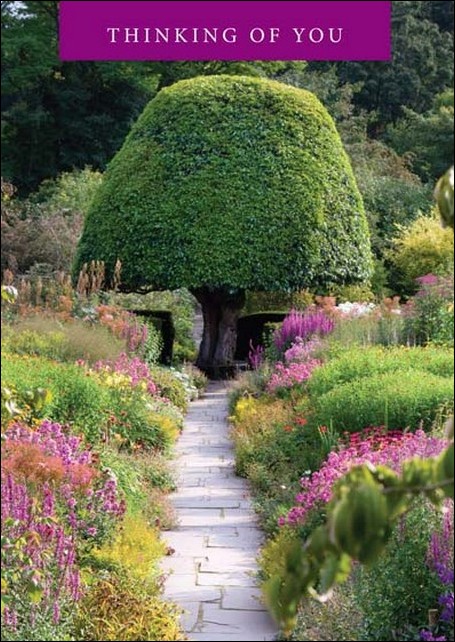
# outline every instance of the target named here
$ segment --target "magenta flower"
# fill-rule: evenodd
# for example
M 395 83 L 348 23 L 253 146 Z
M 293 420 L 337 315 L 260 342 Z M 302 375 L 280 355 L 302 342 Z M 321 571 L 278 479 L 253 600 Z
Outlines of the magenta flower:
M 321 309 L 314 312 L 304 313 L 293 310 L 284 320 L 281 326 L 274 333 L 273 338 L 274 344 L 278 351 L 282 354 L 299 338 L 304 341 L 313 336 L 323 336 L 333 331 L 334 327 L 334 323 L 333 319 L 327 316 Z
M 12 598 L 3 614 L 3 624 L 12 630 L 21 624 L 15 602 L 27 600 L 30 583 L 42 592 L 42 599 L 35 605 L 27 605 L 31 622 L 38 612 L 50 621 L 58 622 L 63 605 L 79 600 L 81 596 L 81 584 L 77 560 L 79 552 L 100 541 L 125 510 L 124 502 L 119 497 L 116 479 L 109 471 L 101 472 L 91 452 L 87 450 L 81 440 L 59 424 L 45 421 L 33 430 L 17 422 L 5 431 L 2 445 L 1 506 L 2 535 L 6 542 L 18 543 L 2 549 L 2 562 L 5 573 L 14 575 Z
M 338 451 L 331 452 L 318 471 L 313 472 L 309 477 L 304 477 L 299 481 L 302 489 L 296 497 L 296 505 L 290 509 L 287 516 L 280 519 L 280 525 L 295 525 L 304 523 L 307 516 L 310 511 L 331 501 L 334 484 L 353 467 L 357 465 L 362 465 L 368 462 L 374 465 L 386 465 L 399 472 L 404 461 L 417 457 L 426 458 L 438 455 L 448 445 L 445 440 L 427 435 L 423 430 L 419 430 L 414 433 L 401 433 L 397 431 L 390 434 L 382 434 L 370 430 L 365 433 L 360 433 L 351 436 L 349 444 Z
M 311 359 L 301 363 L 295 362 L 285 366 L 285 365 L 279 362 L 275 365 L 275 369 L 266 387 L 267 392 L 271 393 L 275 393 L 280 390 L 293 388 L 292 387 L 306 382 L 310 377 L 314 369 L 321 365 L 321 361 L 316 359 Z

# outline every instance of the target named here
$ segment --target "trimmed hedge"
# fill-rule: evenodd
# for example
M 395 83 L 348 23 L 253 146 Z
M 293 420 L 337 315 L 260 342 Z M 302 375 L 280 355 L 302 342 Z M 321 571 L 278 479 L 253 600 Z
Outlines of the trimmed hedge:
M 311 421 L 320 426 L 330 426 L 337 432 L 356 432 L 370 426 L 386 426 L 390 429 L 407 429 L 416 430 L 422 423 L 423 429 L 429 429 L 444 407 L 447 414 L 453 406 L 454 385 L 452 379 L 442 377 L 423 371 L 395 371 L 361 378 L 339 385 L 320 397 L 313 400 L 314 413 Z
M 235 359 L 240 360 L 247 360 L 251 348 L 250 341 L 254 346 L 263 345 L 267 334 L 270 333 L 270 328 L 267 328 L 268 324 L 281 323 L 288 314 L 288 312 L 262 312 L 241 316 L 237 324 L 237 335 Z
M 167 310 L 154 310 L 130 309 L 129 312 L 141 317 L 146 321 L 152 323 L 158 332 L 160 332 L 163 340 L 163 345 L 159 360 L 160 363 L 166 365 L 170 365 L 173 357 L 173 347 L 175 336 L 175 330 L 172 313 Z
M 107 278 L 112 277 L 117 258 L 122 262 L 121 286 L 124 290 L 145 287 L 156 289 L 199 288 L 270 290 L 294 290 L 324 284 L 367 280 L 372 272 L 368 224 L 350 163 L 330 115 L 314 95 L 306 91 L 266 79 L 237 76 L 209 76 L 183 80 L 161 90 L 146 107 L 107 170 L 87 216 L 74 267 L 75 276 L 85 263 L 95 259 L 105 261 Z
M 425 371 L 443 377 L 453 377 L 454 371 L 454 353 L 445 349 L 430 347 L 425 348 L 419 347 L 408 348 L 404 347 L 389 347 L 373 346 L 367 347 L 351 346 L 339 356 L 329 360 L 323 367 L 315 370 L 307 384 L 308 391 L 312 397 L 317 397 L 326 393 L 337 386 L 354 380 L 389 372 L 406 371 L 411 372 L 416 370 Z

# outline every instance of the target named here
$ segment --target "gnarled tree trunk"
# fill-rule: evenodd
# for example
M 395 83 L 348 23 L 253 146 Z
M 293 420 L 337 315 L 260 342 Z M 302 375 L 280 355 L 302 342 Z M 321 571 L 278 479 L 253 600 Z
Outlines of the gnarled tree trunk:
M 204 323 L 203 335 L 196 364 L 202 370 L 212 377 L 222 377 L 233 363 L 236 345 L 237 329 L 237 321 L 245 302 L 245 292 L 238 290 L 200 288 L 192 292 L 201 305 Z

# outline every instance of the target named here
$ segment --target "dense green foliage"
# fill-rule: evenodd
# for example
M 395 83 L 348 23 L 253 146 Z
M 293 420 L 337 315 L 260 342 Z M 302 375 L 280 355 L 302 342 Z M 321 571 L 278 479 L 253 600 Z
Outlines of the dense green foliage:
M 436 96 L 431 110 L 421 114 L 409 109 L 404 108 L 405 117 L 387 130 L 387 140 L 398 153 L 410 156 L 413 169 L 425 180 L 436 180 L 453 164 L 454 154 L 454 135 L 453 131 L 454 111 L 454 94 L 452 89 Z
M 358 431 L 365 427 L 385 425 L 390 429 L 416 429 L 420 424 L 428 430 L 443 411 L 448 416 L 453 405 L 453 379 L 436 375 L 420 370 L 399 370 L 394 372 L 388 372 L 366 376 L 338 385 L 315 400 L 315 411 L 313 419 L 318 425 L 329 427 L 337 433 Z
M 27 399 L 27 391 L 45 385 L 50 394 L 39 415 L 63 423 L 70 422 L 85 434 L 88 440 L 93 441 L 102 431 L 106 421 L 106 411 L 109 406 L 109 395 L 97 382 L 90 378 L 86 377 L 84 371 L 77 366 L 68 364 L 60 364 L 41 358 L 10 356 L 6 354 L 2 357 L 2 381 L 5 386 L 17 392 L 20 400 L 25 404 Z
M 307 92 L 266 80 L 243 77 L 214 76 L 183 81 L 161 91 L 145 110 L 111 164 L 87 218 L 77 258 L 76 271 L 86 262 L 95 259 L 104 260 L 111 272 L 118 258 L 122 263 L 122 284 L 126 287 L 175 288 L 182 285 L 192 288 L 204 286 L 267 289 L 294 289 L 312 284 L 367 279 L 370 273 L 370 261 L 368 232 L 362 204 L 348 160 L 332 121 L 318 100 Z
M 452 231 L 442 228 L 438 216 L 421 216 L 407 227 L 400 227 L 392 241 L 392 248 L 385 254 L 391 267 L 390 271 L 396 290 L 405 293 L 414 293 L 418 288 L 416 278 L 429 274 L 442 275 L 453 273 L 454 253 L 454 240 Z
M 435 574 L 429 574 L 427 564 L 429 542 L 436 522 L 435 511 L 427 502 L 422 501 L 404 518 L 401 524 L 397 526 L 381 560 L 370 568 L 360 567 L 356 570 L 356 580 L 354 584 L 355 598 L 363 616 L 363 640 L 395 640 L 416 639 L 411 637 L 402 637 L 411 634 L 408 628 L 412 626 L 416 629 L 427 622 L 428 611 L 435 607 L 435 595 L 437 595 L 438 581 Z M 402 623 L 406 623 L 405 630 Z M 419 590 L 414 590 L 417 585 Z
M 48 179 L 43 182 L 38 191 L 27 199 L 20 199 L 11 184 L 2 181 L 2 242 L 1 263 L 2 269 L 9 269 L 16 273 L 23 273 L 35 269 L 38 263 L 41 273 L 45 266 L 48 270 L 61 270 L 69 272 L 85 214 L 102 178 L 102 173 L 86 168 L 63 173 L 56 179 Z
M 114 438 L 128 446 L 135 442 L 153 448 L 167 448 L 177 429 L 174 422 L 165 418 L 160 418 L 156 412 L 152 412 L 145 406 L 143 397 L 139 391 L 126 394 L 120 387 L 103 385 L 101 381 L 87 374 L 80 366 L 64 363 L 58 363 L 38 357 L 21 357 L 5 354 L 2 358 L 2 381 L 5 387 L 12 390 L 17 398 L 19 407 L 28 419 L 47 418 L 63 424 L 69 423 L 82 433 L 90 443 L 94 443 L 98 440 Z M 44 383 L 49 393 L 38 412 L 33 411 L 27 412 L 30 391 L 42 387 Z
M 339 62 L 339 75 L 345 81 L 363 84 L 356 98 L 357 104 L 368 111 L 376 113 L 376 128 L 380 131 L 386 123 L 395 121 L 401 116 L 402 104 L 420 113 L 429 109 L 435 95 L 451 85 L 453 78 L 453 1 L 425 2 L 412 0 L 392 2 L 393 57 L 391 62 Z
M 133 119 L 138 115 L 151 94 L 149 83 L 144 75 L 145 69 L 128 63 L 100 62 L 66 63 L 59 60 L 57 50 L 58 1 L 33 2 L 2 2 L 2 141 L 5 145 L 2 156 L 3 173 L 24 191 L 34 189 L 45 178 L 55 177 L 59 172 L 83 167 L 88 164 L 101 169 L 120 145 Z
M 412 372 L 414 370 L 424 371 L 438 376 L 450 378 L 454 372 L 454 357 L 452 353 L 444 349 L 432 347 L 423 348 L 414 348 L 396 347 L 384 348 L 380 346 L 350 346 L 334 358 L 328 360 L 323 367 L 315 369 L 308 383 L 308 390 L 311 396 L 316 398 L 328 392 L 337 386 L 366 377 L 379 374 L 402 371 Z

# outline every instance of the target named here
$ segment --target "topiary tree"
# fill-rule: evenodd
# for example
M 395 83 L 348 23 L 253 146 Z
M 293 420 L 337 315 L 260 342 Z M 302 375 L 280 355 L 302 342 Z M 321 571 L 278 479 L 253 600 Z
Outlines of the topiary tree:
M 205 324 L 197 365 L 205 369 L 230 364 L 235 346 L 236 322 L 244 302 L 244 290 L 291 291 L 308 287 L 367 280 L 371 267 L 369 233 L 362 203 L 350 166 L 332 119 L 314 94 L 269 80 L 249 77 L 212 76 L 184 80 L 160 91 L 145 109 L 111 163 L 87 217 L 76 260 L 75 271 L 91 260 L 104 260 L 107 274 L 112 274 L 117 260 L 122 262 L 121 287 L 125 290 L 189 288 L 202 305 Z

